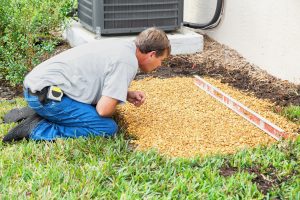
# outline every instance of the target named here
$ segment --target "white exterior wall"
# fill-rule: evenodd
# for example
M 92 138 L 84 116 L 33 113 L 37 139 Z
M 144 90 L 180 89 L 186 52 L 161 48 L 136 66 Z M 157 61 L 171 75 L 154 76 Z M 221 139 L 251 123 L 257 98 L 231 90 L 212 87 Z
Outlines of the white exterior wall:
M 205 32 L 210 36 L 219 42 L 228 46 L 236 50 L 250 62 L 255 64 L 277 77 L 296 83 L 300 83 L 300 0 L 266 0 L 262 1 L 236 0 L 225 0 L 224 16 L 220 25 L 216 28 Z M 217 0 L 185 0 L 184 20 L 197 23 L 203 23 L 208 22 L 214 13 Z

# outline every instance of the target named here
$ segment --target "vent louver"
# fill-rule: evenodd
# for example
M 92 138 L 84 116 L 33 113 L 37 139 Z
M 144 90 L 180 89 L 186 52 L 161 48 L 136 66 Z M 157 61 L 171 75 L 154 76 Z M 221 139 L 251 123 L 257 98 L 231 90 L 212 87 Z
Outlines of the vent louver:
M 155 26 L 167 31 L 175 30 L 179 28 L 183 20 L 183 0 L 108 0 L 78 0 L 78 15 L 81 23 L 90 31 L 95 32 L 97 27 L 101 27 L 101 34 L 118 34 L 135 32 L 139 32 L 149 27 Z

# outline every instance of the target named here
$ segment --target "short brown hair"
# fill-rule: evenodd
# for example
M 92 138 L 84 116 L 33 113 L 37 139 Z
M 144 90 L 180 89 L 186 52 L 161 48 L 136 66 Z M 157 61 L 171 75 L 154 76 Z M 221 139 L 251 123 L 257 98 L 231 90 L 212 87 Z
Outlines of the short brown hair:
M 140 33 L 137 37 L 135 41 L 135 43 L 138 49 L 143 53 L 147 53 L 152 51 L 156 51 L 156 55 L 157 57 L 161 56 L 166 52 L 168 57 L 170 55 L 171 49 L 170 42 L 165 32 L 155 27 L 153 27 L 145 30 Z

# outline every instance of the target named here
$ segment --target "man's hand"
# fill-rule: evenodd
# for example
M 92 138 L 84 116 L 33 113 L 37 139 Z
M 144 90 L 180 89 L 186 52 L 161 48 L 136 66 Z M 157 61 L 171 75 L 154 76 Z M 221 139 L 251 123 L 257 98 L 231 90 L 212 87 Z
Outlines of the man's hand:
M 144 93 L 140 91 L 128 91 L 127 96 L 127 101 L 133 104 L 138 107 L 142 105 L 145 101 L 146 98 Z

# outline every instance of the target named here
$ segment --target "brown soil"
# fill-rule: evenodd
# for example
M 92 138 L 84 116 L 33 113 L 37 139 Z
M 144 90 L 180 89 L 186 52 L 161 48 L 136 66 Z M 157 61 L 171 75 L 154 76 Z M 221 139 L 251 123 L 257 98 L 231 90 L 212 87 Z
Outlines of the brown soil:
M 254 177 L 251 181 L 256 184 L 258 189 L 262 194 L 266 195 L 272 188 L 276 188 L 280 187 L 281 184 L 287 181 L 292 177 L 300 173 L 296 172 L 298 171 L 293 171 L 289 174 L 280 177 L 279 173 L 274 166 L 270 165 L 262 173 L 262 167 L 260 166 L 255 166 L 247 167 L 240 170 L 244 171 L 254 175 Z M 222 166 L 220 170 L 220 175 L 224 176 L 225 177 L 229 177 L 234 175 L 239 171 L 237 167 L 233 167 L 229 164 L 227 163 Z
M 22 88 L 20 87 L 12 87 L 6 80 L 0 79 L 0 100 L 3 99 L 7 100 L 11 100 L 11 102 L 13 98 L 20 96 L 22 96 L 23 92 L 22 93 Z
M 252 182 L 256 184 L 259 191 L 265 195 L 269 192 L 269 190 L 277 184 L 279 183 L 278 177 L 273 173 L 268 173 L 272 176 L 264 174 L 260 172 L 260 167 L 254 166 L 255 167 L 251 167 L 243 169 L 241 170 L 247 172 L 250 174 L 254 174 L 255 177 L 252 180 Z M 229 177 L 234 175 L 238 172 L 238 168 L 229 166 L 223 166 L 220 170 L 220 175 L 224 176 L 225 177 Z M 274 168 L 268 168 L 271 170 L 267 170 L 270 172 L 272 170 L 274 170 Z
M 232 176 L 238 172 L 238 168 L 236 167 L 226 166 L 224 166 L 220 168 L 220 175 L 226 177 Z
M 248 62 L 235 51 L 225 46 L 220 44 L 206 36 L 205 37 L 204 52 L 191 55 L 187 55 L 173 56 L 165 62 L 165 66 L 153 73 L 149 75 L 142 73 L 138 74 L 137 79 L 143 78 L 147 76 L 150 76 L 162 78 L 167 78 L 177 76 L 191 76 L 196 74 L 202 76 L 207 76 L 219 79 L 224 83 L 227 83 L 232 86 L 241 90 L 255 94 L 256 97 L 270 100 L 278 105 L 284 106 L 291 105 L 300 105 L 300 85 L 293 84 L 270 75 L 267 72 L 260 69 L 256 66 Z

